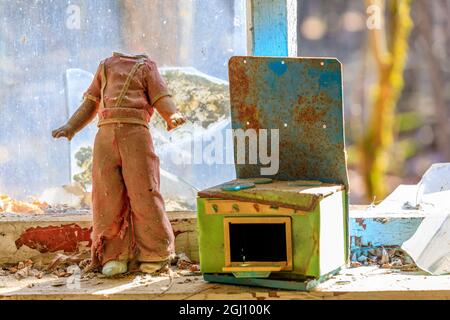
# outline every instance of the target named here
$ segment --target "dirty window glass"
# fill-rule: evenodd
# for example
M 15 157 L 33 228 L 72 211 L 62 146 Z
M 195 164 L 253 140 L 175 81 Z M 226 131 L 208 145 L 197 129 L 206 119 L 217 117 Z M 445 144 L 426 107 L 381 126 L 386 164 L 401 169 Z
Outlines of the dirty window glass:
M 5 211 L 6 203 L 16 199 L 29 202 L 23 211 L 43 209 L 43 202 L 66 209 L 89 207 L 89 192 L 91 188 L 91 172 L 92 146 L 96 131 L 94 122 L 76 136 L 70 143 L 63 139 L 55 140 L 51 137 L 51 130 L 61 126 L 76 109 L 100 61 L 115 51 L 130 53 L 146 53 L 157 62 L 181 110 L 186 113 L 188 122 L 184 127 L 168 133 L 161 118 L 154 114 L 151 124 L 151 130 L 155 147 L 161 161 L 161 188 L 168 210 L 195 209 L 194 198 L 197 190 L 234 178 L 234 168 L 230 165 L 217 165 L 193 160 L 194 140 L 202 142 L 204 138 L 229 127 L 229 112 L 227 74 L 228 59 L 233 55 L 245 55 L 245 0 L 193 0 L 189 1 L 159 0 L 145 1 L 115 0 L 93 1 L 12 0 L 0 2 L 0 154 L 0 210 Z

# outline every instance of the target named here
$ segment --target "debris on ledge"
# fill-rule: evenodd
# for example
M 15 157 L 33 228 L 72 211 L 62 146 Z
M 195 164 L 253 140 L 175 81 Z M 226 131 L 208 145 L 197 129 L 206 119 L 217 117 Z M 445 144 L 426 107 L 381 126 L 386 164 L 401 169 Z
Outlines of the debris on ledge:
M 430 274 L 439 275 L 450 273 L 450 163 L 433 164 L 417 185 L 401 185 L 390 195 L 378 205 L 367 209 L 367 216 L 410 217 L 414 215 L 422 217 L 420 224 L 401 246 L 373 246 L 369 243 L 365 246 L 353 248 L 351 256 L 351 267 L 377 265 L 383 268 L 398 269 L 405 271 L 412 271 L 416 269 L 420 269 Z

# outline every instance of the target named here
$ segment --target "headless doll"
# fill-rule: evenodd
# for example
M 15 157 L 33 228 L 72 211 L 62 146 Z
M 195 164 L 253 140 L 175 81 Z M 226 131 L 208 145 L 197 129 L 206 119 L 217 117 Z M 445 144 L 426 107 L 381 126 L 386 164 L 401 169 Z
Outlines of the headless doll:
M 174 252 L 174 234 L 164 208 L 164 203 L 159 188 L 160 183 L 159 158 L 155 153 L 150 133 L 148 129 L 150 118 L 155 108 L 165 120 L 169 131 L 186 121 L 178 111 L 169 93 L 167 86 L 159 73 L 155 63 L 145 55 L 129 55 L 118 53 L 114 54 L 101 62 L 91 84 L 85 93 L 82 104 L 66 124 L 52 132 L 54 138 L 65 137 L 70 140 L 74 135 L 93 120 L 98 113 L 99 118 L 98 127 L 93 150 L 92 197 L 93 225 L 91 254 L 92 260 L 90 268 L 102 267 L 102 271 L 107 277 L 127 272 L 129 260 L 138 260 L 142 272 L 153 273 L 165 266 Z

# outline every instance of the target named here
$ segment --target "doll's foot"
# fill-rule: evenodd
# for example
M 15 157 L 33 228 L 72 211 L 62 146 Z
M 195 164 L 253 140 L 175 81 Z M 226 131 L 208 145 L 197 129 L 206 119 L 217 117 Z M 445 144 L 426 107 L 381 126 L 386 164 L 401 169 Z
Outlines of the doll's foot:
M 126 272 L 127 272 L 127 261 L 110 260 L 112 261 L 108 261 L 103 267 L 102 270 L 102 274 L 108 277 L 111 277 L 115 275 L 122 274 Z
M 162 261 L 154 262 L 145 262 L 140 264 L 140 271 L 144 273 L 151 274 L 152 274 L 161 270 L 166 266 L 168 265 L 168 261 L 166 260 Z

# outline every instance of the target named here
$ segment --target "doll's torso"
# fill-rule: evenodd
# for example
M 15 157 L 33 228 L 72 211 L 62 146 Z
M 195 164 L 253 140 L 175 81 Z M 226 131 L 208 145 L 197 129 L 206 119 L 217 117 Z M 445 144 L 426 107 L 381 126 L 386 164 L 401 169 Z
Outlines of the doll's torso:
M 114 53 L 113 56 L 105 60 L 106 85 L 104 89 L 104 108 L 111 108 L 116 107 L 117 100 L 134 65 L 140 61 L 147 59 L 144 55 L 133 56 Z M 144 71 L 145 66 L 141 66 L 132 77 L 126 94 L 119 107 L 124 108 L 131 108 L 142 109 L 150 111 L 151 107 L 151 103 L 147 93 L 146 79 L 145 78 Z
M 153 106 L 156 101 L 162 97 L 170 95 L 166 83 L 159 73 L 156 64 L 145 55 L 129 55 L 115 52 L 111 57 L 107 58 L 100 63 L 92 83 L 83 96 L 99 103 L 100 106 L 99 111 L 100 119 L 103 115 L 108 118 L 115 117 L 120 117 L 123 112 L 127 117 L 137 114 L 139 119 L 143 119 L 148 122 L 153 112 Z

